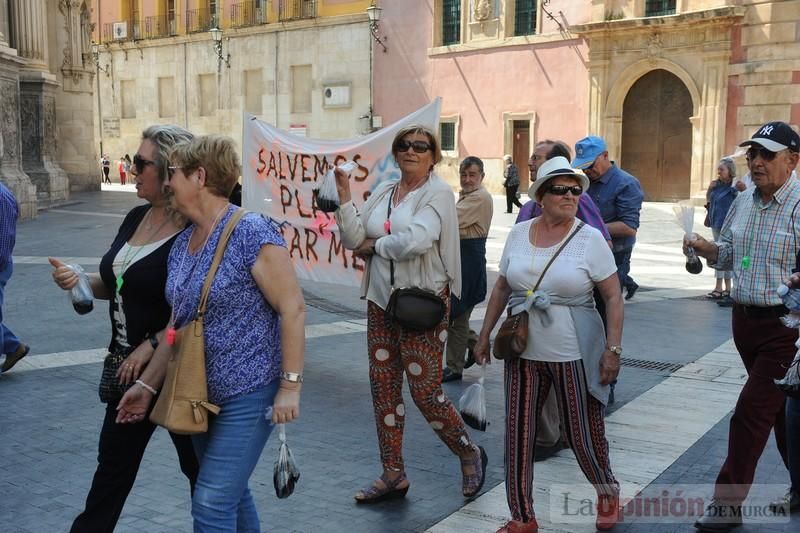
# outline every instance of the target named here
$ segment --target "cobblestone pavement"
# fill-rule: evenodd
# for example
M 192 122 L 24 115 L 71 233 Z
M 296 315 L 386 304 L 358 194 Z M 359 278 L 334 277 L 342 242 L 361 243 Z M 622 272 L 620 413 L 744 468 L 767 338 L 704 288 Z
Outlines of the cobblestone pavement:
M 15 254 L 15 273 L 6 289 L 4 320 L 32 349 L 31 355 L 0 379 L 0 530 L 11 532 L 64 532 L 82 507 L 96 463 L 97 438 L 104 407 L 97 399 L 96 388 L 109 329 L 105 306 L 101 304 L 89 315 L 77 316 L 63 293 L 51 283 L 47 256 L 68 258 L 94 269 L 126 212 L 138 202 L 130 192 L 76 193 L 69 204 L 42 212 L 36 220 L 20 223 Z M 295 494 L 285 500 L 276 499 L 272 485 L 272 467 L 277 455 L 277 438 L 269 441 L 251 482 L 265 531 L 395 532 L 446 531 L 447 519 L 464 507 L 458 461 L 435 436 L 415 407 L 407 410 L 404 450 L 412 487 L 404 501 L 367 507 L 354 505 L 351 495 L 378 476 L 379 462 L 367 375 L 364 306 L 355 288 L 303 283 L 308 303 L 307 357 L 301 419 L 287 428 L 287 438 L 302 472 Z M 714 286 L 709 271 L 696 278 L 684 273 L 678 243 L 680 234 L 667 204 L 648 204 L 631 273 L 643 287 L 627 305 L 624 342 L 628 364 L 624 367 L 610 416 L 641 403 L 649 391 L 670 379 L 671 372 L 710 353 L 730 339 L 730 312 L 698 298 Z M 152 440 L 116 531 L 181 532 L 191 530 L 188 491 L 168 437 L 159 429 Z M 722 415 L 673 462 L 654 474 L 653 486 L 681 483 L 712 484 L 724 455 L 728 418 Z M 477 442 L 485 447 L 489 456 L 486 496 L 503 483 L 502 438 L 503 434 L 502 367 L 496 363 L 489 368 L 486 386 L 491 425 L 485 433 L 472 432 Z M 498 197 L 489 245 L 490 283 L 496 276 L 496 264 L 513 218 L 503 211 Z M 785 487 L 789 478 L 772 443 L 759 464 L 758 481 Z M 618 525 L 616 531 L 690 531 L 691 518 L 681 523 L 649 524 L 636 520 Z M 444 390 L 454 402 L 478 374 L 470 370 L 462 383 L 445 383 Z M 791 523 L 749 526 L 746 531 L 799 531 L 797 518 Z M 503 501 L 492 500 L 492 514 L 501 517 L 508 515 Z M 623 466 L 627 457 L 618 454 L 611 459 Z M 482 312 L 477 310 L 473 327 L 479 327 Z M 663 397 L 666 408 L 677 399 Z M 581 530 L 563 525 L 552 530 Z M 657 424 L 659 412 L 649 413 Z

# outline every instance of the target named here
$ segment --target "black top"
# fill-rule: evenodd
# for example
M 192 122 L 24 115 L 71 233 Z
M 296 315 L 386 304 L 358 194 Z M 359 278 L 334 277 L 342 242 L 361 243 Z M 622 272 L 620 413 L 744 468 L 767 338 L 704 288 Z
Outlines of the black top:
M 177 235 L 172 237 L 151 253 L 134 261 L 123 274 L 123 285 L 120 292 L 125 320 L 124 324 L 116 320 L 114 314 L 117 305 L 116 290 L 116 281 L 112 266 L 114 259 L 121 248 L 133 234 L 151 206 L 147 204 L 132 209 L 124 219 L 110 248 L 102 258 L 99 271 L 103 282 L 110 294 L 109 316 L 112 324 L 112 336 L 108 351 L 113 352 L 124 347 L 124 342 L 134 348 L 147 338 L 165 328 L 170 317 L 170 308 L 165 297 L 165 289 L 167 274 L 167 262 L 169 253 Z

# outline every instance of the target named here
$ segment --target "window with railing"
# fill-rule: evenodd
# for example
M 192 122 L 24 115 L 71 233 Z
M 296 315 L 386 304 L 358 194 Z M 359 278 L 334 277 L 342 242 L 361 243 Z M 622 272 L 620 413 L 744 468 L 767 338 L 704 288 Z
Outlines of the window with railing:
M 175 25 L 170 23 L 171 22 L 168 16 L 164 15 L 158 16 L 149 16 L 144 18 L 144 38 L 149 39 L 166 37 L 171 36 L 176 34 Z
M 515 8 L 514 35 L 520 36 L 523 35 L 531 35 L 536 33 L 537 0 L 516 0 Z
M 676 13 L 676 0 L 646 0 L 645 7 L 645 17 L 659 16 L 672 15 Z
M 187 33 L 194 33 L 207 31 L 214 27 L 215 19 L 210 9 L 206 8 L 199 8 L 201 9 L 187 10 L 186 15 L 186 29 Z
M 102 42 L 117 41 L 125 41 L 138 40 L 143 38 L 142 23 L 138 20 L 132 19 L 103 23 L 102 30 Z
M 440 124 L 440 132 L 441 150 L 444 152 L 451 152 L 456 150 L 456 122 L 441 121 Z
M 461 22 L 461 0 L 442 0 L 442 45 L 460 44 Z
M 316 0 L 278 0 L 278 20 L 282 22 L 301 19 L 316 18 Z
M 166 18 L 167 18 L 166 22 L 168 29 L 168 35 L 177 35 L 177 21 L 175 5 L 175 0 L 167 0 Z
M 230 14 L 231 26 L 235 28 L 251 26 L 267 23 L 267 18 L 265 2 L 261 0 L 251 0 L 230 5 Z

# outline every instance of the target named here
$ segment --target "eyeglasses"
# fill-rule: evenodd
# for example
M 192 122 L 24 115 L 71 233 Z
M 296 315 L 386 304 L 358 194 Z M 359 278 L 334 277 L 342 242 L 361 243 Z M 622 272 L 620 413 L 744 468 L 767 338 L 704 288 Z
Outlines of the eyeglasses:
M 396 143 L 396 148 L 398 152 L 405 152 L 412 148 L 415 153 L 421 154 L 431 150 L 431 145 L 423 141 L 414 141 L 410 142 L 405 140 L 401 140 Z
M 145 159 L 141 157 L 136 153 L 133 158 L 133 163 L 135 167 L 138 174 L 143 173 L 146 166 L 149 165 L 154 165 L 157 163 L 154 161 Z
M 167 173 L 168 179 L 171 179 L 176 170 L 181 170 L 185 167 L 179 166 L 168 166 L 167 169 Z
M 549 193 L 558 196 L 563 196 L 567 194 L 567 192 L 571 192 L 573 196 L 580 196 L 583 191 L 582 187 L 578 185 L 571 186 L 563 185 L 551 185 L 547 191 Z
M 746 159 L 749 161 L 753 161 L 759 156 L 765 161 L 772 161 L 776 157 L 777 153 L 760 146 L 752 146 L 747 150 L 746 155 Z

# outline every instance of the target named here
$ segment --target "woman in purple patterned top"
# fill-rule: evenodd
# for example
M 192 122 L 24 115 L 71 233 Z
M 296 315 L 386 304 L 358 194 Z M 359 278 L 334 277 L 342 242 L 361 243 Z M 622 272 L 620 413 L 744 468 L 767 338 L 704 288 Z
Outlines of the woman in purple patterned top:
M 195 531 L 259 531 L 259 518 L 247 484 L 274 424 L 289 422 L 298 417 L 304 353 L 305 305 L 285 243 L 275 225 L 259 214 L 249 212 L 241 219 L 232 234 L 211 287 L 204 323 L 204 334 L 209 401 L 221 407 L 219 415 L 210 415 L 208 432 L 191 437 L 201 466 L 192 502 Z M 172 153 L 168 184 L 173 206 L 193 223 L 177 238 L 170 253 L 166 295 L 172 309 L 170 328 L 179 329 L 194 318 L 203 284 L 224 227 L 237 208 L 227 201 L 239 173 L 239 161 L 231 138 L 209 135 L 178 145 Z M 148 385 L 131 389 L 120 403 L 118 422 L 134 422 L 144 417 L 153 397 L 148 387 L 155 389 L 163 382 L 170 349 L 159 350 L 140 379 Z M 271 421 L 264 416 L 270 406 L 272 410 Z

